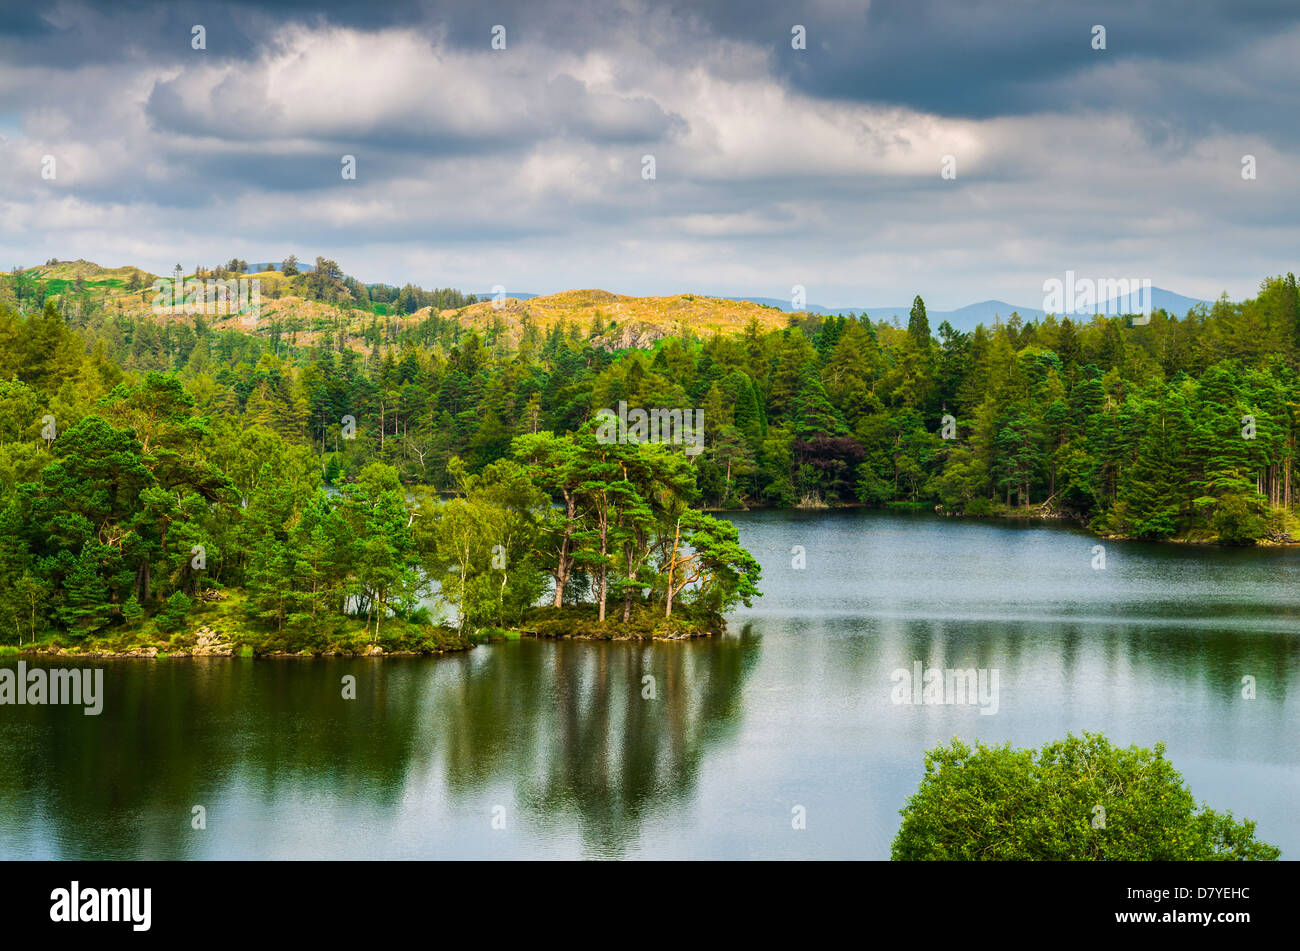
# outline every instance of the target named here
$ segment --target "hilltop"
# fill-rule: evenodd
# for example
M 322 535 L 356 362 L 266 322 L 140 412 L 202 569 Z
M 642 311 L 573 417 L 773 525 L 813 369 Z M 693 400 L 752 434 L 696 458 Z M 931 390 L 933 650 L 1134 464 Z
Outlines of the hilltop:
M 124 286 L 135 271 L 152 280 L 153 275 L 143 269 L 127 266 L 107 268 L 83 259 L 72 261 L 53 261 L 37 267 L 26 269 L 25 273 L 37 280 L 73 282 L 78 279 L 105 286 L 110 286 L 115 282 L 119 282 Z
M 752 302 L 685 294 L 659 297 L 641 297 L 622 295 L 598 289 L 581 289 L 525 299 L 507 298 L 497 301 L 483 301 L 458 310 L 443 310 L 440 316 L 457 319 L 468 326 L 488 328 L 496 324 L 504 325 L 508 335 L 514 337 L 529 323 L 546 332 L 563 321 L 587 329 L 593 326 L 603 327 L 595 342 L 608 349 L 649 346 L 662 337 L 688 332 L 704 335 L 741 332 L 752 321 L 757 321 L 763 332 L 788 326 L 788 316 L 778 309 Z

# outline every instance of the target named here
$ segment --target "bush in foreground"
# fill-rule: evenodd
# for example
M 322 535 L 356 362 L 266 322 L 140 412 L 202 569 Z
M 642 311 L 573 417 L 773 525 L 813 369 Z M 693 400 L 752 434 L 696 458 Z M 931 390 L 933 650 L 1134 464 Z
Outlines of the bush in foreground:
M 1102 735 L 1085 734 L 1046 744 L 1040 751 L 976 743 L 973 749 L 957 740 L 927 752 L 925 778 L 900 812 L 904 819 L 891 848 L 893 860 L 1275 860 L 1281 851 L 1254 838 L 1255 823 L 1197 806 L 1181 775 L 1164 756 L 1163 743 L 1153 750 L 1115 747 Z

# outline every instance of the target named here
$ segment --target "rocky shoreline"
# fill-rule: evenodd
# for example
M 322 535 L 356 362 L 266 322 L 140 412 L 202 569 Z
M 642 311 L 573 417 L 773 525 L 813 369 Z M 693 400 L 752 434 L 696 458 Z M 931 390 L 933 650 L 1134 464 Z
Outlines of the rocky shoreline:
M 467 644 L 462 647 L 427 651 L 386 651 L 378 645 L 371 645 L 363 651 L 342 650 L 321 652 L 303 651 L 275 651 L 251 654 L 241 652 L 240 646 L 226 639 L 224 635 L 207 626 L 197 630 L 195 645 L 188 647 L 160 647 L 156 645 L 142 645 L 126 650 L 111 650 L 93 647 L 83 650 L 47 644 L 18 649 L 18 653 L 26 656 L 45 657 L 111 659 L 214 657 L 300 658 L 337 657 L 406 657 L 429 656 L 469 649 L 473 644 Z

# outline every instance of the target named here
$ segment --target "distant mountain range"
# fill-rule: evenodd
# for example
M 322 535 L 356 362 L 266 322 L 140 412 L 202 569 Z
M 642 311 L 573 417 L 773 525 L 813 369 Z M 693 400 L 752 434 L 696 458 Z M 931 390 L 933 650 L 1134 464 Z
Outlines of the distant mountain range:
M 952 310 L 936 310 L 927 308 L 927 316 L 933 332 L 946 319 L 956 330 L 971 331 L 979 324 L 990 325 L 999 317 L 1005 322 L 1013 312 L 1026 320 L 1045 317 L 1047 312 L 1040 308 L 1013 304 L 999 300 L 987 300 Z M 911 307 L 911 303 L 897 306 L 835 307 L 809 304 L 803 309 L 814 314 L 865 314 L 873 320 L 891 321 L 895 316 L 903 326 L 907 322 Z M 1181 318 L 1195 305 L 1212 303 L 1153 286 L 1151 290 L 1152 309 L 1162 309 Z M 726 297 L 718 299 L 753 303 L 787 312 L 794 310 L 789 300 L 765 297 Z M 1101 313 L 1124 313 L 1118 299 L 1113 299 L 1095 310 Z M 509 292 L 504 295 L 508 299 L 527 300 L 540 296 L 532 293 Z M 1078 311 L 1070 316 L 1090 321 L 1095 311 Z M 492 293 L 477 294 L 479 300 L 492 300 Z
M 946 319 L 956 330 L 971 331 L 979 324 L 991 325 L 996 317 L 1000 317 L 1004 322 L 1014 312 L 1026 320 L 1047 316 L 1041 308 L 1011 304 L 1000 300 L 987 300 L 946 311 L 927 308 L 927 315 L 932 332 Z M 810 312 L 820 314 L 866 314 L 873 320 L 891 320 L 896 316 L 901 324 L 906 324 L 911 308 L 911 303 L 898 306 L 847 307 L 839 308 L 808 304 L 805 309 Z M 1195 305 L 1211 303 L 1153 286 L 1151 290 L 1152 309 L 1162 309 L 1181 318 Z M 793 309 L 789 300 L 760 297 L 738 297 L 730 300 L 745 300 L 789 312 Z M 1124 313 L 1117 299 L 1113 299 L 1095 310 L 1102 313 Z M 1071 313 L 1075 317 L 1090 321 L 1094 311 Z

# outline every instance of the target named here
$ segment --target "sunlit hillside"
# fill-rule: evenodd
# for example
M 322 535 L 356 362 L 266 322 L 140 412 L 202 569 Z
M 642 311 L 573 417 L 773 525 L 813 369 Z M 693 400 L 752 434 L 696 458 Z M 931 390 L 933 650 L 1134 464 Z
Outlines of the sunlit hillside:
M 482 330 L 497 328 L 508 340 L 517 341 L 529 323 L 545 333 L 563 322 L 589 332 L 596 327 L 600 344 L 610 349 L 651 346 L 662 337 L 688 332 L 703 335 L 741 331 L 754 320 L 763 331 L 787 326 L 788 315 L 771 306 L 686 293 L 659 297 L 634 297 L 597 289 L 574 290 L 526 299 L 487 300 L 459 308 L 421 307 L 406 315 L 387 303 L 360 302 L 345 290 L 332 301 L 305 296 L 304 277 L 290 278 L 275 270 L 237 275 L 259 283 L 260 308 L 256 321 L 235 313 L 207 313 L 207 324 L 216 329 L 237 328 L 252 333 L 270 333 L 273 326 L 292 330 L 298 343 L 310 343 L 322 334 L 344 330 L 357 334 L 376 319 L 411 324 L 433 315 Z M 22 270 L 19 279 L 30 288 L 43 286 L 47 295 L 65 304 L 102 305 L 106 313 L 163 320 L 190 319 L 185 313 L 155 315 L 153 283 L 159 275 L 129 265 L 109 269 L 88 261 L 56 262 Z M 4 278 L 10 300 L 13 296 L 14 274 Z M 191 281 L 195 274 L 185 273 L 182 280 Z

